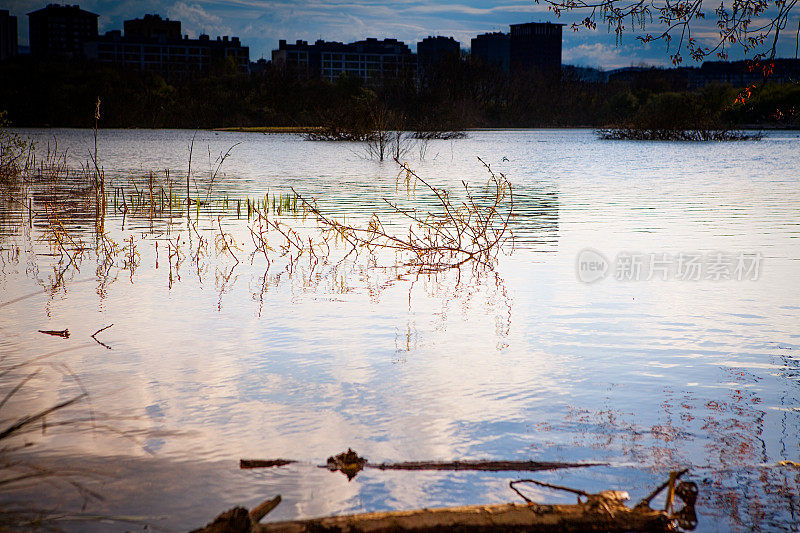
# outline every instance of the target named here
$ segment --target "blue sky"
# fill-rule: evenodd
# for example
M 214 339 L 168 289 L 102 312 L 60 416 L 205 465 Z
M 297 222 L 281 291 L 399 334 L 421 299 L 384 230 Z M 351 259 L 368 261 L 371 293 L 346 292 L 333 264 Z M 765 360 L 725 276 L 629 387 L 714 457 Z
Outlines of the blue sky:
M 370 37 L 394 37 L 404 41 L 414 48 L 417 41 L 429 35 L 454 36 L 466 49 L 471 38 L 480 33 L 491 31 L 508 31 L 508 24 L 536 21 L 569 23 L 583 16 L 565 15 L 559 20 L 543 6 L 524 0 L 514 0 L 493 2 L 474 0 L 348 0 L 336 1 L 314 0 L 119 0 L 83 0 L 80 7 L 99 14 L 100 33 L 113 29 L 121 29 L 123 20 L 140 17 L 147 12 L 182 21 L 183 32 L 195 37 L 200 34 L 238 36 L 250 49 L 251 59 L 269 58 L 279 39 L 312 41 L 319 38 L 347 42 Z M 606 28 L 598 25 L 598 30 L 573 32 L 565 28 L 563 44 L 563 63 L 608 69 L 640 64 L 661 65 L 669 64 L 668 52 L 662 42 L 644 46 L 635 39 L 636 33 L 626 33 L 620 45 Z M 20 44 L 28 44 L 27 13 L 45 6 L 48 0 L 5 0 L 7 8 L 20 19 Z M 789 31 L 780 48 L 780 56 L 795 57 L 794 31 Z M 698 37 L 713 36 L 713 9 L 720 4 L 708 5 L 707 28 L 698 28 Z M 797 15 L 789 25 L 797 29 Z M 684 65 L 694 65 L 690 60 L 685 59 Z M 741 55 L 731 54 L 731 60 Z

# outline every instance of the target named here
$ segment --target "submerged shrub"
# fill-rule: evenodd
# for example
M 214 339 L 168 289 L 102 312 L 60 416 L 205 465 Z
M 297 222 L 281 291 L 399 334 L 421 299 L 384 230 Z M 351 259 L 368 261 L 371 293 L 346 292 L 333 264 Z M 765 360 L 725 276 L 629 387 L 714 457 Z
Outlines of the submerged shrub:
M 26 140 L 15 133 L 8 131 L 7 111 L 0 111 L 0 181 L 7 181 L 15 177 L 21 172 L 28 148 L 29 144 Z
M 599 137 L 604 140 L 639 140 L 662 141 L 735 141 L 758 140 L 764 136 L 762 132 L 750 133 L 741 131 L 722 129 L 691 129 L 647 128 L 626 127 L 621 128 L 611 128 L 598 130 Z

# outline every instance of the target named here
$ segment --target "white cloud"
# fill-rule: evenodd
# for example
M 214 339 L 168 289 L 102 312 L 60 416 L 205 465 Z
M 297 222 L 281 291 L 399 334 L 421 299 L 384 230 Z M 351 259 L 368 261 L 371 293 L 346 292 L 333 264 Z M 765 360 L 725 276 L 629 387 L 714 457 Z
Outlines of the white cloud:
M 566 14 L 559 19 L 547 11 L 546 6 L 523 0 L 488 2 L 481 0 L 446 0 L 442 2 L 430 0 L 183 0 L 77 0 L 83 8 L 100 14 L 99 24 L 101 32 L 121 28 L 124 20 L 142 16 L 146 13 L 157 13 L 181 21 L 185 32 L 193 36 L 205 32 L 212 36 L 221 35 L 239 36 L 250 49 L 252 58 L 268 57 L 279 39 L 288 39 L 352 41 L 370 37 L 394 37 L 406 42 L 413 48 L 416 42 L 428 35 L 454 36 L 467 49 L 471 38 L 481 33 L 495 31 L 508 31 L 510 24 L 534 21 L 571 23 L 580 20 L 586 13 Z M 623 47 L 614 47 L 614 36 L 602 28 L 595 31 L 564 32 L 564 63 L 598 65 L 610 68 L 643 62 L 663 64 L 669 62 L 667 49 L 658 43 L 649 48 L 634 40 L 635 32 L 625 33 Z M 28 43 L 27 12 L 43 7 L 49 0 L 8 0 L 9 9 L 20 18 L 20 44 Z M 701 42 L 711 44 L 716 35 L 712 19 L 693 25 L 694 34 Z M 779 55 L 794 56 L 794 33 L 781 40 Z M 735 46 L 730 58 L 738 58 L 741 54 Z M 648 32 L 656 31 L 658 23 L 648 25 Z
M 564 49 L 562 53 L 562 63 L 569 64 L 594 67 L 599 66 L 612 69 L 628 66 L 641 62 L 641 58 L 631 53 L 627 50 L 623 48 L 599 42 L 587 43 Z
M 231 35 L 237 32 L 230 25 L 224 22 L 221 16 L 209 12 L 198 3 L 189 4 L 185 2 L 179 2 L 167 8 L 166 14 L 174 20 L 181 20 L 183 32 L 195 37 L 203 32 L 212 36 L 221 35 Z
M 484 8 L 458 4 L 432 4 L 415 6 L 405 9 L 410 12 L 429 13 L 443 13 L 473 15 L 485 15 L 497 13 L 548 13 L 547 6 L 532 4 L 503 5 Z

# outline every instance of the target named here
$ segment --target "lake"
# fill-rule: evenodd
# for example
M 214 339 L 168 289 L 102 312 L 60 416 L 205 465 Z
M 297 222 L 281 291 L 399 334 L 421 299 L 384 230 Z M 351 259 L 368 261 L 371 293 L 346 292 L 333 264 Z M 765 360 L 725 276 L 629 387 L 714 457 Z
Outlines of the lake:
M 513 240 L 505 243 L 493 267 L 421 273 L 397 266 L 394 255 L 379 251 L 380 266 L 360 257 L 331 262 L 280 258 L 277 243 L 267 257 L 255 252 L 247 206 L 266 200 L 273 218 L 307 236 L 315 233 L 314 221 L 294 208 L 295 196 L 315 200 L 323 214 L 361 225 L 374 213 L 402 232 L 402 219 L 384 199 L 425 210 L 434 205 L 423 188 L 407 191 L 395 162 L 371 159 L 361 143 L 307 142 L 297 135 L 165 130 L 100 130 L 97 155 L 106 175 L 105 245 L 96 240 L 93 212 L 56 187 L 33 184 L 0 205 L 0 365 L 13 369 L 0 377 L 2 395 L 39 369 L 3 409 L 3 420 L 36 412 L 86 392 L 88 397 L 24 436 L 31 446 L 15 453 L 32 464 L 71 472 L 104 500 L 88 499 L 86 514 L 132 517 L 167 529 L 197 528 L 233 505 L 252 506 L 279 493 L 284 498 L 269 521 L 354 512 L 520 501 L 507 482 L 524 476 L 590 491 L 626 489 L 635 503 L 680 467 L 699 486 L 698 530 L 796 530 L 800 519 L 800 470 L 779 461 L 800 461 L 800 134 L 770 131 L 761 141 L 721 143 L 602 141 L 590 130 L 471 131 L 466 139 L 407 144 L 403 160 L 433 185 L 460 194 L 463 181 L 480 191 L 489 176 L 478 157 L 508 178 L 514 189 Z M 603 466 L 528 473 L 364 471 L 352 480 L 316 466 L 350 446 L 372 462 L 476 459 L 602 462 Z M 16 130 L 35 140 L 39 155 L 56 146 L 71 167 L 89 166 L 94 139 L 91 130 Z M 79 511 L 85 495 L 57 478 L 8 489 L 0 499 Z M 300 460 L 282 468 L 239 470 L 239 458 Z M 191 145 L 190 195 L 204 204 L 168 210 L 169 198 L 184 193 Z M 535 487 L 523 489 L 538 502 L 572 502 L 575 497 Z M 130 522 L 100 522 L 91 527 L 126 530 Z M 87 250 L 72 261 L 63 252 L 79 243 Z M 290 203 L 279 216 L 270 202 L 285 196 Z M 68 329 L 69 339 L 39 333 Z M 58 228 L 47 222 L 46 212 L 58 213 Z

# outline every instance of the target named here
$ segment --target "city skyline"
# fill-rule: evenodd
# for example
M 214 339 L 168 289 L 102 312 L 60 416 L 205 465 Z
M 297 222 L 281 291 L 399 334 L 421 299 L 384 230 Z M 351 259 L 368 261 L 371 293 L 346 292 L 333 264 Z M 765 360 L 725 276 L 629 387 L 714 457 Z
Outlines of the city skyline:
M 113 2 L 108 0 L 87 0 L 79 3 L 81 8 L 99 14 L 100 33 L 121 28 L 124 20 L 141 17 L 147 12 L 182 21 L 184 33 L 195 38 L 201 34 L 238 36 L 250 49 L 250 60 L 269 59 L 280 39 L 313 41 L 320 40 L 350 42 L 370 37 L 399 39 L 415 49 L 418 42 L 428 35 L 454 37 L 465 50 L 470 47 L 470 39 L 481 33 L 499 31 L 507 32 L 509 25 L 526 22 L 556 22 L 568 24 L 580 18 L 577 14 L 557 17 L 544 6 L 525 1 L 494 3 L 471 0 L 448 4 L 408 0 L 383 1 L 355 0 L 341 2 L 241 0 L 228 1 L 210 0 L 167 2 L 155 0 Z M 581 29 L 578 33 L 565 28 L 562 45 L 564 64 L 612 69 L 632 65 L 669 65 L 669 55 L 663 43 L 643 44 L 637 41 L 634 33 L 626 33 L 618 45 L 614 36 L 598 25 L 598 30 Z M 48 2 L 29 0 L 10 0 L 8 8 L 19 20 L 19 45 L 28 46 L 28 13 L 46 6 Z M 778 56 L 794 56 L 794 39 L 786 37 L 778 49 Z M 742 59 L 741 53 L 731 53 L 729 60 Z M 697 65 L 686 58 L 685 66 Z

